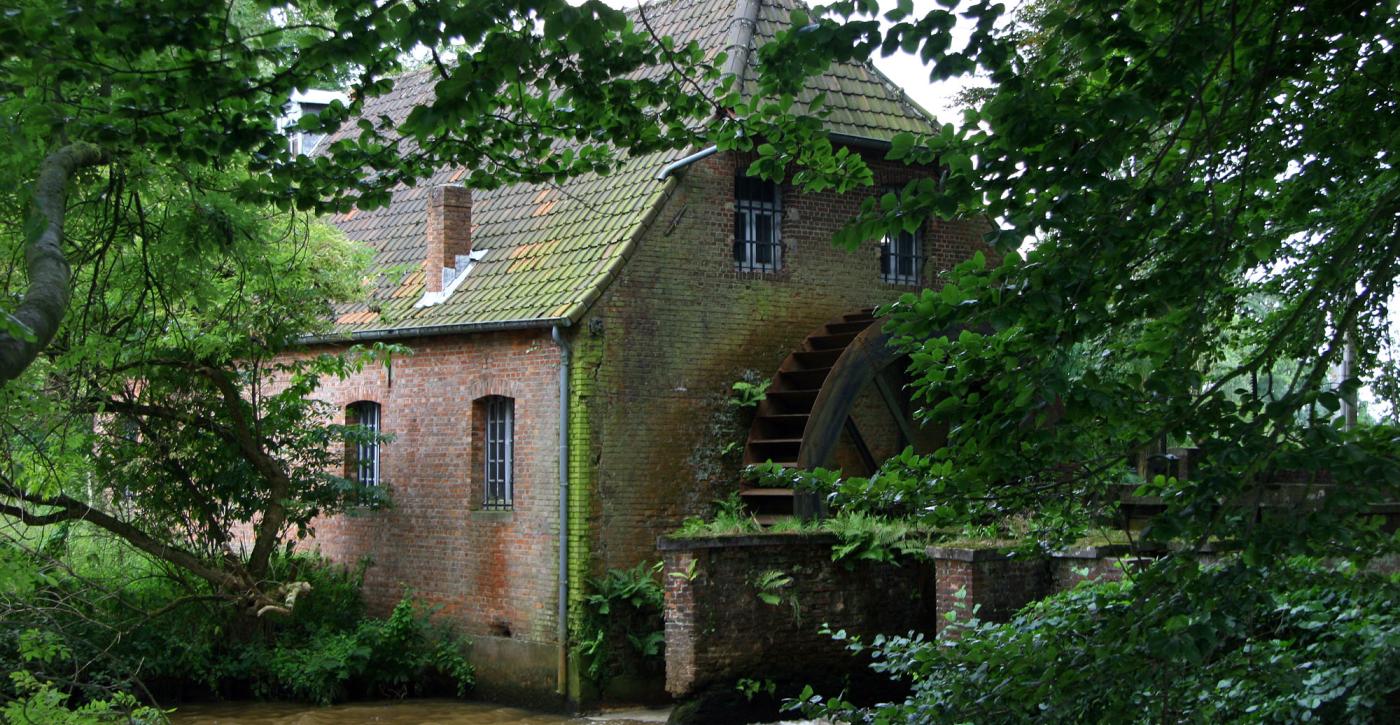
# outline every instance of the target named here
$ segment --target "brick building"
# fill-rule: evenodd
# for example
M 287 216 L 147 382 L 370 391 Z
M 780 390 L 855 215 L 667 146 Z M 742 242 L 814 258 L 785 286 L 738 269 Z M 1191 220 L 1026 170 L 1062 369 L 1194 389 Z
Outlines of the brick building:
M 332 219 L 350 237 L 373 245 L 383 277 L 369 302 L 339 311 L 338 334 L 319 345 L 396 339 L 416 353 L 323 389 L 322 397 L 346 409 L 348 418 L 393 434 L 393 442 L 356 452 L 354 473 L 390 488 L 392 510 L 321 522 L 315 545 L 338 560 L 372 557 L 365 588 L 372 606 L 387 607 L 409 586 L 472 636 L 480 689 L 487 695 L 544 702 L 549 693 L 579 694 L 578 672 L 564 654 L 587 576 L 657 558 L 656 539 L 736 484 L 711 470 L 712 425 L 733 382 L 748 370 L 769 375 L 822 324 L 926 285 L 981 244 L 979 225 L 936 223 L 901 239 L 872 240 L 853 252 L 834 247 L 830 238 L 870 192 L 806 194 L 743 177 L 746 160 L 708 148 L 636 156 L 610 177 L 583 176 L 561 185 L 517 185 L 489 191 L 463 189 L 460 169 L 443 169 L 425 185 L 397 190 L 387 208 L 345 213 Z M 932 172 L 882 160 L 890 138 L 900 131 L 928 132 L 932 120 L 870 65 L 844 63 L 809 81 L 808 94 L 825 91 L 832 139 L 865 155 L 876 172 L 876 189 Z M 729 53 L 730 73 L 749 71 L 752 52 L 786 23 L 792 0 L 658 0 L 645 8 L 656 31 Z M 431 71 L 401 77 L 393 93 L 369 103 L 364 116 L 400 119 L 432 93 Z

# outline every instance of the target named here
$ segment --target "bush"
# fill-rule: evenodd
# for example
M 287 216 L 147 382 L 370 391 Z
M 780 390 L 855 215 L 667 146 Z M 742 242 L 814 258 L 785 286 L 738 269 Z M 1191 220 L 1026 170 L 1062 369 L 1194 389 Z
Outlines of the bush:
M 1301 561 L 1269 567 L 1251 567 L 1235 561 L 1204 568 L 1185 558 L 1157 562 L 1130 584 L 1086 585 L 1034 604 L 1005 624 L 982 623 L 973 616 L 958 624 L 957 637 L 930 641 L 921 636 L 881 638 L 851 648 L 872 652 L 876 670 L 912 684 L 912 694 L 902 702 L 860 711 L 840 701 L 826 702 L 809 691 L 791 705 L 840 720 L 887 722 L 1377 722 L 1387 720 L 1400 680 L 1400 581 Z
M 61 568 L 41 569 L 27 588 L 0 588 L 0 604 L 7 626 L 0 629 L 0 672 L 16 673 L 9 683 L 0 683 L 0 699 L 23 698 L 32 706 L 64 706 L 70 694 L 77 703 L 112 701 L 111 693 L 149 693 L 160 699 L 253 697 L 285 699 L 325 704 L 349 699 L 437 695 L 463 696 L 472 683 L 472 669 L 464 657 L 465 640 L 430 619 L 431 610 L 406 594 L 387 618 L 367 617 L 360 591 L 365 565 L 354 568 L 333 565 L 317 556 L 298 555 L 277 561 L 278 579 L 309 582 L 311 588 L 298 596 L 291 616 L 252 618 L 230 602 L 210 596 L 206 590 L 162 575 L 141 557 L 118 569 L 131 578 L 96 582 Z
M 354 629 L 347 631 L 326 627 L 301 644 L 276 644 L 261 663 L 267 676 L 260 683 L 260 695 L 329 704 L 356 695 L 376 697 L 397 697 L 448 692 L 463 696 L 472 683 L 473 671 L 461 653 L 460 641 L 444 633 L 434 631 L 422 607 L 406 596 L 386 619 L 363 618 Z

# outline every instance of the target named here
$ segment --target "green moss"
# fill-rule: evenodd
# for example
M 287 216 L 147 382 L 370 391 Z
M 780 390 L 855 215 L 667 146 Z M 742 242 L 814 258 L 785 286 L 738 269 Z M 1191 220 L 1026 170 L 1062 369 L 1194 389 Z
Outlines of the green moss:
M 568 570 L 569 586 L 569 632 L 578 632 L 583 625 L 584 615 L 585 585 L 587 579 L 591 534 L 588 527 L 590 502 L 594 472 L 590 461 L 592 454 L 592 429 L 588 406 L 596 391 L 596 372 L 601 363 L 603 351 L 602 341 L 587 335 L 575 336 L 570 369 L 569 418 L 570 422 L 568 474 L 570 487 L 568 504 L 569 532 Z

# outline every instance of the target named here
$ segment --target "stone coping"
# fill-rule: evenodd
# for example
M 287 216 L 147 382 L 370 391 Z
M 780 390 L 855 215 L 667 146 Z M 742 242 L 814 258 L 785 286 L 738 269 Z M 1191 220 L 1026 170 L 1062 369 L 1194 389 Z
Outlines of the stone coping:
M 925 550 L 930 558 L 937 559 L 963 561 L 967 562 L 1014 559 L 1010 550 L 1003 547 L 991 547 L 979 548 L 955 546 L 932 546 Z
M 1004 547 L 935 546 L 927 548 L 927 553 L 930 558 L 971 562 L 1007 559 L 1025 559 L 1034 557 L 1016 557 L 1012 549 Z M 1048 556 L 1059 559 L 1096 559 L 1129 556 L 1134 553 L 1131 546 L 1124 544 L 1109 544 L 1072 547 L 1053 552 Z M 1147 553 L 1140 551 L 1136 553 Z
M 839 539 L 836 535 L 823 532 L 809 534 L 797 533 L 757 534 L 726 536 L 682 537 L 664 536 L 658 537 L 656 546 L 659 551 L 685 551 L 690 550 L 777 546 L 796 544 L 829 546 L 838 543 Z

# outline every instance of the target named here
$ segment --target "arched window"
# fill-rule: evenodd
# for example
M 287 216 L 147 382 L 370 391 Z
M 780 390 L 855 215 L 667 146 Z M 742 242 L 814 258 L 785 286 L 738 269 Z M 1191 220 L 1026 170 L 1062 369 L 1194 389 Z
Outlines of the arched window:
M 482 449 L 484 464 L 483 478 L 484 486 L 482 505 L 483 509 L 507 510 L 513 508 L 513 495 L 514 399 L 502 396 L 488 396 L 480 401 L 479 411 L 482 415 Z
M 376 439 L 360 441 L 351 445 L 347 451 L 347 476 L 365 485 L 375 486 L 380 484 L 381 480 L 379 441 Z M 379 404 L 371 401 L 358 401 L 347 406 L 347 424 L 358 426 L 375 436 L 381 432 L 381 408 Z

